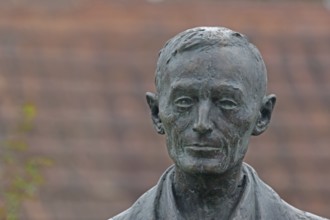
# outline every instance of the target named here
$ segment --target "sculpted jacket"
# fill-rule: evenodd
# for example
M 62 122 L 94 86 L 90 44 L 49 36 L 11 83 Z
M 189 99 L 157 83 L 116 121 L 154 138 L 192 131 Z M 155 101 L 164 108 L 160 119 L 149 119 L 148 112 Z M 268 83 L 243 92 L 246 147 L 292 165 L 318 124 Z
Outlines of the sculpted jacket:
M 278 194 L 259 178 L 253 168 L 246 164 L 243 164 L 243 173 L 245 176 L 245 184 L 243 194 L 239 202 L 231 216 L 230 220 L 326 220 L 325 218 L 319 217 L 313 214 L 296 209 L 281 199 Z M 172 189 L 173 182 L 174 166 L 167 169 L 160 179 L 157 185 L 152 188 L 140 197 L 131 208 L 116 216 L 108 220 L 183 220 L 175 205 L 175 202 Z

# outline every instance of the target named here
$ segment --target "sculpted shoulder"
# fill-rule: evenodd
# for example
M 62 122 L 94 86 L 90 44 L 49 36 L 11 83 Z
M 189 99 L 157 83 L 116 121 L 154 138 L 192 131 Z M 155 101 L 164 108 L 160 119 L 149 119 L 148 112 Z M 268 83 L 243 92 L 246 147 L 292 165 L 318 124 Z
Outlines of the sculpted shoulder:
M 246 200 L 241 204 L 245 209 L 250 206 L 251 203 L 254 199 L 255 206 L 255 210 L 256 214 L 255 218 L 259 220 L 275 220 L 279 219 L 286 220 L 330 220 L 316 215 L 296 208 L 289 204 L 285 201 L 267 184 L 261 180 L 255 170 L 249 165 L 245 163 L 243 167 L 244 167 L 244 172 L 247 178 L 250 183 L 247 188 L 246 191 L 250 192 L 250 196 L 242 199 Z M 244 219 L 239 217 L 237 220 Z
M 109 219 L 110 220 L 144 220 L 153 219 L 151 216 L 153 215 L 154 209 L 154 203 L 156 195 L 156 189 L 157 188 L 153 187 L 141 196 L 130 208 L 119 214 Z

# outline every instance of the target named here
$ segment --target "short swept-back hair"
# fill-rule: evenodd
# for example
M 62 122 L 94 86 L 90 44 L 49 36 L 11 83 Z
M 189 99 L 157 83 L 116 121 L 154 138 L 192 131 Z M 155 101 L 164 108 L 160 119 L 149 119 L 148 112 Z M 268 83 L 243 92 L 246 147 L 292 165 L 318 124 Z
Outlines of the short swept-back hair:
M 218 48 L 227 47 L 239 47 L 245 49 L 255 60 L 257 64 L 255 70 L 263 74 L 263 79 L 259 79 L 264 85 L 264 90 L 266 90 L 267 77 L 267 73 L 265 65 L 260 53 L 256 47 L 251 43 L 248 40 L 246 36 L 238 32 L 222 27 L 197 27 L 195 28 L 189 29 L 178 34 L 169 40 L 159 52 L 159 57 L 157 63 L 155 82 L 157 91 L 159 92 L 161 78 L 163 73 L 165 72 L 167 66 L 176 55 L 184 52 L 193 50 L 202 51 L 212 49 L 218 47 Z

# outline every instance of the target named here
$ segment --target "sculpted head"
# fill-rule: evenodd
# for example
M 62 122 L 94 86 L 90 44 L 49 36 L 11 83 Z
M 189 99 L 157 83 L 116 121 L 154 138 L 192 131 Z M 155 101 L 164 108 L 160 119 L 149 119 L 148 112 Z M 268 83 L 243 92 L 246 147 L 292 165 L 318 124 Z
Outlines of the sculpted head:
M 157 64 L 156 77 L 156 94 L 147 93 L 147 100 L 152 114 L 152 118 L 156 131 L 161 134 L 165 134 L 169 154 L 178 169 L 189 173 L 222 174 L 228 170 L 241 165 L 247 150 L 251 135 L 258 135 L 264 132 L 268 126 L 276 99 L 274 95 L 266 95 L 267 75 L 265 65 L 259 52 L 247 39 L 244 35 L 225 28 L 217 27 L 201 27 L 187 30 L 177 35 L 168 41 L 160 53 Z

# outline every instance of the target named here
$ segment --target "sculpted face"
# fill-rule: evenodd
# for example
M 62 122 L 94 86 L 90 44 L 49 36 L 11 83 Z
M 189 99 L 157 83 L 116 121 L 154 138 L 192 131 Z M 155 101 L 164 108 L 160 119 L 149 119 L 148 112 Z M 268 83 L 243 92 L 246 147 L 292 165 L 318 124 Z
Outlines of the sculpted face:
M 154 99 L 158 102 L 158 116 L 156 126 L 161 126 L 166 135 L 168 152 L 177 167 L 186 172 L 193 173 L 221 174 L 241 163 L 247 150 L 250 137 L 253 133 L 259 134 L 258 127 L 263 118 L 260 112 L 264 104 L 264 90 L 261 85 L 256 84 L 259 74 L 255 73 L 254 65 L 256 64 L 251 55 L 240 56 L 245 52 L 239 47 L 224 47 L 200 51 L 187 51 L 178 55 L 168 64 L 159 93 L 159 97 Z

